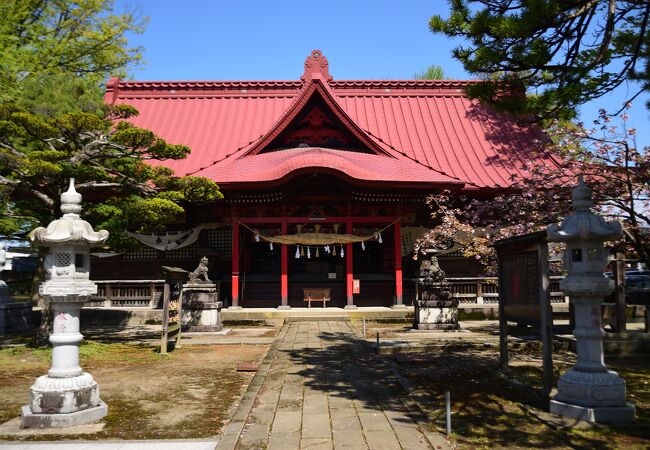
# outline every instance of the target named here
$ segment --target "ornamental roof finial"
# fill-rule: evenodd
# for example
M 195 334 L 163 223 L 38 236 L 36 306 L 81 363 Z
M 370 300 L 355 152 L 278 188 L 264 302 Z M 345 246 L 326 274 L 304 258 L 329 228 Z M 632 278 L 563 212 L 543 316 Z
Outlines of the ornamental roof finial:
M 572 191 L 572 203 L 573 209 L 577 212 L 582 212 L 589 211 L 593 205 L 593 201 L 592 196 L 593 192 L 591 188 L 585 183 L 582 175 L 580 174 L 578 184 Z
M 304 81 L 309 81 L 318 78 L 322 79 L 325 81 L 330 81 L 334 78 L 329 74 L 328 65 L 328 61 L 321 51 L 316 49 L 311 52 L 311 55 L 306 58 L 304 65 L 304 72 L 300 79 Z
M 61 202 L 60 211 L 65 215 L 73 215 L 77 216 L 81 211 L 82 196 L 75 189 L 75 184 L 74 186 L 75 178 L 70 178 L 69 182 L 69 186 L 67 191 L 62 193 L 60 197 Z

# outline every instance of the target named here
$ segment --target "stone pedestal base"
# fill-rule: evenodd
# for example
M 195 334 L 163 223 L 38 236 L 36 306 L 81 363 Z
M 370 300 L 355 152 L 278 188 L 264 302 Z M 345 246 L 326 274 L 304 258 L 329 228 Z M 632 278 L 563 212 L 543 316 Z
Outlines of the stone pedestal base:
M 191 332 L 218 332 L 223 330 L 223 326 L 220 313 L 223 303 L 217 301 L 218 293 L 215 284 L 209 283 L 191 283 L 183 286 L 183 303 L 181 323 L 184 330 Z
M 97 406 L 82 410 L 70 413 L 33 413 L 28 405 L 24 405 L 21 409 L 21 428 L 64 428 L 91 423 L 98 421 L 107 415 L 108 407 L 101 399 Z
M 391 306 L 391 309 L 404 309 L 409 308 L 405 305 L 403 304 L 396 304 Z
M 10 302 L 4 303 L 0 302 L 0 335 L 12 333 L 18 333 L 28 331 L 33 328 L 32 315 L 32 307 L 31 302 Z
M 576 419 L 581 421 L 602 423 L 621 424 L 634 422 L 635 418 L 635 407 L 633 403 L 627 403 L 623 406 L 613 407 L 587 407 L 566 403 L 552 399 L 550 402 L 550 412 L 560 416 Z
M 590 422 L 623 423 L 634 421 L 635 413 L 634 405 L 625 401 L 626 393 L 625 381 L 615 372 L 610 370 L 589 372 L 573 368 L 559 378 L 557 395 L 551 400 L 550 409 L 552 413 Z
M 291 306 L 287 305 L 281 305 L 276 308 L 279 310 L 288 310 L 292 309 Z
M 84 372 L 80 375 L 71 377 L 59 378 L 45 375 L 38 378 L 30 390 L 30 404 L 21 408 L 22 428 L 61 428 L 89 423 L 99 420 L 107 414 L 107 407 L 99 397 L 99 389 L 97 384 L 89 373 Z
M 416 311 L 414 319 L 414 328 L 421 330 L 452 330 L 458 328 L 458 307 L 440 307 L 416 306 Z
M 182 313 L 182 322 L 183 330 L 190 332 L 217 332 L 223 330 L 223 326 L 220 312 L 222 305 L 221 301 L 214 303 L 206 303 L 200 308 L 196 308 L 184 307 Z
M 343 308 L 349 310 L 353 309 L 357 309 L 359 308 L 355 305 L 347 305 Z
M 47 375 L 39 377 L 30 389 L 30 409 L 32 413 L 39 414 L 52 414 L 71 413 L 98 406 L 100 402 L 98 385 L 90 374 L 85 372 L 80 375 L 71 377 L 51 377 Z

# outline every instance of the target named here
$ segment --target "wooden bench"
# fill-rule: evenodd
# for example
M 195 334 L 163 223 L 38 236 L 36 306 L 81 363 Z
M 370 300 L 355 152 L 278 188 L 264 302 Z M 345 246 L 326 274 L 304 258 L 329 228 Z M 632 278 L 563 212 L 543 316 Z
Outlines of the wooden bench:
M 311 301 L 319 302 L 323 302 L 323 308 L 327 307 L 325 303 L 331 300 L 331 288 L 303 288 L 303 293 L 304 301 L 308 303 L 308 307 L 311 308 Z

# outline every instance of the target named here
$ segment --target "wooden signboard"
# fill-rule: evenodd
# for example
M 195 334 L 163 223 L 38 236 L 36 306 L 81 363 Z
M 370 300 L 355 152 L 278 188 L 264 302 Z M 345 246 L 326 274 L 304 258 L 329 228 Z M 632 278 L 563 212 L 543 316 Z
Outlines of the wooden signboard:
M 163 306 L 162 329 L 161 346 L 160 353 L 164 354 L 168 352 L 170 342 L 173 342 L 171 349 L 179 345 L 181 334 L 182 298 L 183 284 L 187 276 L 188 272 L 180 268 L 164 266 L 162 268 L 165 275 L 165 280 L 163 296 Z
M 353 279 L 353 294 L 360 294 L 360 280 L 358 279 Z
M 548 262 L 548 245 L 545 231 L 541 231 L 495 242 L 498 259 L 499 293 L 500 357 L 502 368 L 506 369 L 508 365 L 507 332 L 507 325 L 509 321 L 536 327 L 541 331 L 543 350 L 544 390 L 548 396 L 553 386 L 552 369 L 552 311 L 550 301 L 550 284 Z

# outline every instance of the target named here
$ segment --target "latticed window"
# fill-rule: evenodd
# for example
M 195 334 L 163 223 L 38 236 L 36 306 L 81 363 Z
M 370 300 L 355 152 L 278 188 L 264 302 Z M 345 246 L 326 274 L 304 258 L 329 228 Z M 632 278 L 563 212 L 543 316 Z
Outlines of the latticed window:
M 156 259 L 156 250 L 152 248 L 148 247 L 144 247 L 139 250 L 135 251 L 127 252 L 123 255 L 125 259 L 136 260 L 151 260 Z
M 231 257 L 232 235 L 231 229 L 227 228 L 222 228 L 220 229 L 213 229 L 207 231 L 207 238 L 208 246 L 219 254 L 224 257 Z
M 180 259 L 178 260 L 187 259 L 194 259 L 197 255 L 197 250 L 199 246 L 196 242 L 186 247 L 181 248 L 164 252 L 164 258 L 171 259 Z
M 70 265 L 71 263 L 71 258 L 70 254 L 66 253 L 56 253 L 55 260 L 55 265 L 58 267 L 65 267 Z

